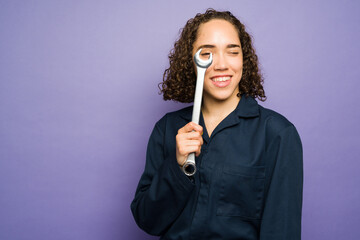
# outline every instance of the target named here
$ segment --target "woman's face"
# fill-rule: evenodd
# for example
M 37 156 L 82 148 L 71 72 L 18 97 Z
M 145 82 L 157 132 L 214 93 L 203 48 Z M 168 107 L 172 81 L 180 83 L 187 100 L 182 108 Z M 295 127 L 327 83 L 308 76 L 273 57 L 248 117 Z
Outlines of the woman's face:
M 213 19 L 206 23 L 201 24 L 198 30 L 197 38 L 193 46 L 193 56 L 202 47 L 201 57 L 205 59 L 209 58 L 209 53 L 211 52 L 213 56 L 213 62 L 206 72 L 204 82 L 204 101 L 208 100 L 225 101 L 233 100 L 238 97 L 236 96 L 239 91 L 239 83 L 242 76 L 243 66 L 243 56 L 237 30 L 235 28 L 232 24 L 225 20 L 217 19 Z

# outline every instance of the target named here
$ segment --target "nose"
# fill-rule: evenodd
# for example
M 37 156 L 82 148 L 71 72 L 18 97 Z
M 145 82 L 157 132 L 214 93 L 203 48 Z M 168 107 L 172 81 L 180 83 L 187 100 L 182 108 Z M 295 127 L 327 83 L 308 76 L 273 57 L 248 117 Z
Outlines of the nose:
M 214 54 L 213 58 L 214 70 L 219 70 L 219 71 L 223 70 L 227 70 L 228 66 L 227 68 L 227 63 L 226 58 L 223 53 Z

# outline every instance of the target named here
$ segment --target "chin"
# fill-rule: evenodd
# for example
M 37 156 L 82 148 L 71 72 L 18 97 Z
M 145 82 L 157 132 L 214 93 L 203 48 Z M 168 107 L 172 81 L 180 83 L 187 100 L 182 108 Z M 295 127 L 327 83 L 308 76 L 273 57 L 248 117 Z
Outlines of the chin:
M 225 101 L 230 99 L 231 97 L 232 99 L 232 95 L 230 94 L 216 94 L 218 95 L 213 95 L 210 97 L 218 101 Z

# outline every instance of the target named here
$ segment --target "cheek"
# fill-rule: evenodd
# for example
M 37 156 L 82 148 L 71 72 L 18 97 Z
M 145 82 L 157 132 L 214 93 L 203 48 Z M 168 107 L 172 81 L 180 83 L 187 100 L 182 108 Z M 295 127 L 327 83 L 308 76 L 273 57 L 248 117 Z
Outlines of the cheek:
M 212 71 L 212 66 L 208 67 L 210 68 L 206 68 L 208 69 L 206 70 L 204 79 L 206 79 L 210 80 L 210 74 L 211 76 L 210 72 Z
M 241 71 L 243 67 L 243 63 L 242 59 L 234 59 L 231 63 L 232 67 L 238 71 Z
M 240 74 L 242 75 L 243 71 L 243 67 L 242 65 L 239 69 Z
M 239 61 L 235 63 L 232 66 L 232 68 L 235 74 L 236 78 L 236 82 L 240 82 L 243 74 L 243 66 L 242 61 Z
M 233 65 L 233 69 L 236 73 L 237 74 L 242 75 L 243 69 L 243 65 L 242 61 L 237 61 L 239 62 L 235 62 Z

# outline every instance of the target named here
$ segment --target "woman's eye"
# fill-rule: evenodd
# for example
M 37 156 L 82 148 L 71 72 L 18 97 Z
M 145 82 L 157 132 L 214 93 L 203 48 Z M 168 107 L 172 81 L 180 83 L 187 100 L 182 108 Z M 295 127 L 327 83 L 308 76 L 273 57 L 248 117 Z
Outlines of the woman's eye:
M 202 56 L 206 56 L 210 55 L 210 53 L 201 53 Z
M 238 52 L 230 52 L 230 54 L 234 55 L 238 55 L 240 53 Z

